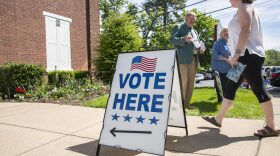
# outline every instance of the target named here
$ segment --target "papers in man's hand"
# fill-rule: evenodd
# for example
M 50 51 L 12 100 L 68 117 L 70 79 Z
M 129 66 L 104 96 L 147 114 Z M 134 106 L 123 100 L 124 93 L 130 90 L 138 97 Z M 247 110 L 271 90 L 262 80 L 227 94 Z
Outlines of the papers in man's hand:
M 196 39 L 192 39 L 191 41 L 192 41 L 196 49 L 200 48 L 201 46 L 200 42 Z
M 206 50 L 205 43 L 201 41 L 200 43 L 201 47 L 200 47 L 202 51 L 205 51 Z
M 243 64 L 239 62 L 238 63 L 236 66 L 231 68 L 228 72 L 226 76 L 227 78 L 235 82 L 236 84 L 240 78 L 241 75 L 245 69 L 247 65 Z

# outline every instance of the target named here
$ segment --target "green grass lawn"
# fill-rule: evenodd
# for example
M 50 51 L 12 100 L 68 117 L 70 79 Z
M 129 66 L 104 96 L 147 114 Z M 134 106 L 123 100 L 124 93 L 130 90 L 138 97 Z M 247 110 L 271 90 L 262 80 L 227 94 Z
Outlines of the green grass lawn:
M 247 89 L 239 88 L 235 99 L 233 107 L 227 112 L 226 117 L 235 118 L 260 119 L 262 119 L 263 115 L 260 104 L 258 102 L 252 91 Z M 194 91 L 191 101 L 191 105 L 192 105 L 198 108 L 191 110 L 187 110 L 187 115 L 198 116 L 203 116 L 205 115 L 214 116 L 220 108 L 221 104 L 217 102 L 217 98 L 216 93 L 214 88 L 196 88 Z
M 226 117 L 235 118 L 260 119 L 264 118 L 263 117 L 263 114 L 260 106 L 256 98 L 253 94 L 251 90 L 245 89 L 240 88 L 237 93 L 237 95 L 233 106 L 226 115 Z M 214 88 L 195 88 L 194 91 L 193 96 L 191 100 L 191 105 L 195 106 L 197 108 L 192 110 L 187 110 L 187 115 L 196 116 L 201 116 L 208 115 L 212 116 L 216 114 L 219 109 L 221 105 L 221 104 L 217 102 L 217 98 L 216 93 Z M 105 108 L 107 103 L 108 95 L 105 95 L 98 98 L 93 99 L 83 104 L 85 106 L 90 107 Z
M 103 96 L 96 98 L 95 98 L 84 103 L 83 106 L 89 107 L 102 108 L 106 108 L 108 97 L 108 95 L 103 95 Z

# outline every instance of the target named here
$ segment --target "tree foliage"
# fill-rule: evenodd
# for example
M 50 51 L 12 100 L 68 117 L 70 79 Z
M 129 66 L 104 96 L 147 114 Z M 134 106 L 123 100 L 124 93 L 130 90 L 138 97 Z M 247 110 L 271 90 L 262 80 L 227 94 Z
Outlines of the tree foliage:
M 217 24 L 217 20 L 213 19 L 211 16 L 207 16 L 197 10 L 191 10 L 196 13 L 197 17 L 197 20 L 194 26 L 194 27 L 197 31 L 199 35 L 201 40 L 205 43 L 206 49 L 205 53 L 202 55 L 200 55 L 200 63 L 203 68 L 208 68 L 210 67 L 211 57 L 211 50 L 214 43 L 214 33 L 215 25 Z M 175 24 L 171 23 L 165 27 L 159 27 L 155 29 L 154 30 L 150 40 L 149 47 L 152 49 L 168 49 L 173 48 L 169 40 L 172 30 Z M 180 18 L 184 18 L 187 12 L 183 12 Z
M 149 50 L 172 49 L 173 47 L 169 40 L 173 27 L 177 24 L 184 22 L 186 12 L 185 8 L 186 4 L 186 0 L 145 0 L 141 6 L 130 3 L 126 0 L 100 0 L 100 8 L 102 16 L 102 24 L 101 41 L 99 53 L 99 57 L 96 63 L 99 78 L 105 79 L 105 82 L 109 82 L 112 77 L 112 74 L 114 70 L 116 55 L 121 52 L 132 51 L 139 51 L 140 46 L 144 50 Z M 209 68 L 211 56 L 210 50 L 212 49 L 214 32 L 214 25 L 218 22 L 210 16 L 207 16 L 197 10 L 193 10 L 197 15 L 197 21 L 194 27 L 200 35 L 200 37 L 205 43 L 207 48 L 205 54 L 200 57 L 201 65 L 205 68 Z M 124 28 L 120 27 L 128 25 L 119 23 L 116 21 L 129 23 L 133 25 L 130 29 Z M 119 16 L 125 17 L 130 20 L 121 20 Z M 132 43 L 131 47 L 123 43 Z M 123 14 L 131 15 L 129 17 Z M 125 37 L 128 35 L 134 37 Z M 141 36 L 143 40 L 140 39 L 139 35 Z M 130 38 L 130 42 L 126 39 Z
M 156 48 L 161 49 L 165 49 L 171 47 L 171 44 L 166 42 L 168 41 L 167 37 L 170 33 L 171 25 L 183 21 L 181 14 L 184 12 L 185 0 L 147 0 L 143 3 L 142 8 L 137 7 L 131 3 L 128 9 L 127 13 L 133 16 L 136 21 L 137 25 L 139 26 L 141 35 L 144 40 L 144 44 L 143 47 L 147 50 L 155 49 Z M 162 42 L 162 38 L 165 38 L 164 42 Z M 162 43 L 167 43 L 167 45 Z
M 144 41 L 144 45 L 143 46 L 145 50 L 150 50 L 169 49 L 173 48 L 169 40 L 172 30 L 175 24 L 183 23 L 187 12 L 184 8 L 185 4 L 185 0 L 171 0 L 167 1 L 157 0 L 146 0 L 143 4 L 142 11 L 135 6 L 131 4 L 127 12 L 134 17 L 139 28 L 140 28 L 142 37 Z M 197 10 L 191 10 L 197 14 L 197 19 L 196 23 L 194 27 L 200 35 L 200 38 L 204 41 L 206 46 L 206 50 L 205 54 L 200 56 L 200 62 L 202 67 L 206 68 L 210 67 L 211 54 L 211 50 L 214 42 L 214 28 L 217 22 L 217 21 L 210 16 L 206 16 L 201 12 Z
M 102 21 L 106 19 L 109 15 L 109 14 L 113 12 L 118 12 L 118 14 L 120 10 L 124 9 L 126 3 L 128 3 L 128 1 L 126 0 L 100 0 L 99 6 L 100 8 Z
M 214 43 L 214 39 L 215 25 L 217 24 L 217 20 L 213 19 L 211 16 L 207 16 L 197 10 L 192 10 L 196 13 L 197 17 L 197 20 L 194 26 L 200 36 L 200 39 L 205 43 L 206 49 L 205 53 L 202 55 L 200 55 L 200 65 L 205 68 L 209 68 L 210 67 L 211 57 L 211 53 L 212 47 Z
M 97 71 L 97 77 L 107 83 L 111 81 L 115 68 L 116 59 L 118 54 L 121 53 L 134 51 L 138 51 L 142 45 L 142 40 L 138 33 L 138 29 L 133 20 L 129 15 L 125 14 L 118 13 L 110 13 L 103 23 L 102 26 L 103 32 L 102 30 L 100 41 L 100 46 L 97 59 L 95 63 Z
M 267 50 L 266 52 L 266 56 L 264 65 L 267 66 L 279 66 L 280 64 L 280 52 L 275 50 L 270 49 L 272 50 Z

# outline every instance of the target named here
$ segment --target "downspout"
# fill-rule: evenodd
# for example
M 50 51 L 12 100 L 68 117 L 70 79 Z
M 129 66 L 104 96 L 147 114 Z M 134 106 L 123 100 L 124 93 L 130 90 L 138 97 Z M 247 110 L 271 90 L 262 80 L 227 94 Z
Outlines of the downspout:
M 90 22 L 90 0 L 86 0 L 86 29 L 87 45 L 87 49 L 88 65 L 88 70 L 91 82 L 92 80 L 92 62 L 91 55 L 92 57 L 91 50 L 91 36 L 90 25 L 91 27 Z

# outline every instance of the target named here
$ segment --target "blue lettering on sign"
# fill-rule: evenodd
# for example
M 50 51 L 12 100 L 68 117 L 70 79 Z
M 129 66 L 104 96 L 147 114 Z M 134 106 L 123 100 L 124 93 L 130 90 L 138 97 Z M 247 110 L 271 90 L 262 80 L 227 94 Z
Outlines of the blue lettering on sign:
M 114 98 L 113 109 L 120 110 L 133 111 L 137 111 L 154 112 L 161 113 L 163 108 L 163 103 L 164 95 L 157 95 L 159 94 L 154 95 L 144 94 L 120 93 L 116 93 Z M 164 73 L 130 73 L 126 74 L 119 74 L 119 85 L 120 89 L 124 89 L 124 88 L 128 87 L 131 89 L 136 89 L 140 88 L 140 86 L 144 89 L 158 89 L 156 90 L 162 89 L 160 90 L 165 89 L 166 75 L 168 74 Z
M 125 93 L 124 95 L 123 93 L 121 98 L 117 97 L 119 96 L 119 93 L 115 94 L 113 109 L 116 109 L 116 104 L 119 103 L 120 103 L 120 108 L 122 111 L 124 103 L 125 99 Z
M 128 110 L 135 110 L 135 106 L 131 106 L 136 103 L 136 100 L 132 98 L 136 98 L 137 96 L 137 94 L 128 94 L 126 105 L 125 109 Z
M 166 73 L 157 73 L 155 77 L 154 89 L 165 89 L 165 86 L 163 85 L 158 84 L 161 82 L 164 83 L 165 81 L 165 79 Z
M 136 73 L 132 75 L 129 81 L 129 85 L 131 89 L 135 89 L 138 88 L 141 82 L 141 75 L 138 73 Z M 136 84 L 133 84 L 133 81 L 136 80 Z
M 147 94 L 140 94 L 139 99 L 138 108 L 137 106 L 137 111 L 141 111 L 142 107 L 144 107 L 145 112 L 149 112 L 149 109 L 148 104 L 150 100 L 150 96 Z
M 162 95 L 154 95 L 153 98 L 152 104 L 153 104 L 151 108 L 151 112 L 162 112 L 162 107 L 158 108 L 156 107 L 158 106 L 162 106 L 162 102 L 164 102 L 159 99 L 163 99 L 164 96 Z
M 143 73 L 143 77 L 145 77 L 145 82 L 144 89 L 148 89 L 150 78 L 154 76 L 154 73 Z
M 129 88 L 134 89 L 138 89 L 141 84 L 142 83 L 143 83 L 144 89 L 149 89 L 150 86 L 153 86 L 153 89 L 165 89 L 165 84 L 164 86 L 166 75 L 166 73 L 144 73 L 141 75 L 138 73 L 133 73 L 132 75 L 129 73 L 124 76 L 124 74 L 119 74 L 120 86 L 121 89 L 125 88 L 128 82 Z
M 124 88 L 126 83 L 127 83 L 128 79 L 130 75 L 131 74 L 128 74 L 126 75 L 124 81 L 123 78 L 123 74 L 120 74 L 120 88 Z
M 153 95 L 151 101 L 151 96 L 147 94 L 127 94 L 127 97 L 126 94 L 121 94 L 121 96 L 120 97 L 119 93 L 116 93 L 114 100 L 113 107 L 113 109 L 123 110 L 124 109 L 128 111 L 142 111 L 143 108 L 145 112 L 154 112 L 161 113 L 162 111 L 162 106 L 164 95 Z M 135 102 L 138 101 L 138 103 Z M 124 106 L 125 103 L 125 108 Z M 137 106 L 134 105 L 136 104 Z

